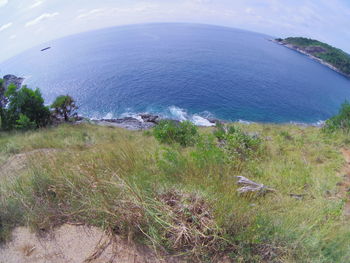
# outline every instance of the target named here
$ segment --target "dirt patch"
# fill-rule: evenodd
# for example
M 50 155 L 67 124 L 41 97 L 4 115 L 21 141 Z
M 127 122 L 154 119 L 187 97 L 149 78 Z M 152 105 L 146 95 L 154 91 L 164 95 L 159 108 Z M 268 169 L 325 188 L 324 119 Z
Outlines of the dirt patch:
M 348 217 L 350 217 L 350 150 L 346 149 L 342 149 L 342 153 L 345 159 L 346 163 L 342 170 L 341 175 L 343 177 L 343 181 L 342 182 L 338 184 L 339 188 L 339 192 L 342 198 L 346 198 L 346 202 L 344 208 L 344 215 Z
M 64 225 L 55 230 L 49 237 L 41 238 L 32 233 L 26 228 L 21 227 L 14 230 L 13 235 L 13 240 L 4 247 L 0 248 L 0 263 L 42 263 L 46 262 L 57 263 L 103 263 L 107 262 L 112 263 L 181 263 L 177 258 L 162 258 L 154 253 L 153 250 L 141 245 L 131 244 L 116 237 L 112 238 L 108 236 L 102 231 L 97 228 L 89 228 L 82 226 Z
M 9 158 L 4 164 L 0 166 L 0 180 L 5 177 L 8 178 L 12 178 L 17 176 L 21 174 L 28 166 L 30 162 L 30 160 L 32 160 L 37 157 L 44 156 L 48 157 L 53 156 L 55 152 L 60 151 L 56 149 L 38 149 L 29 152 L 18 154 L 15 155 Z

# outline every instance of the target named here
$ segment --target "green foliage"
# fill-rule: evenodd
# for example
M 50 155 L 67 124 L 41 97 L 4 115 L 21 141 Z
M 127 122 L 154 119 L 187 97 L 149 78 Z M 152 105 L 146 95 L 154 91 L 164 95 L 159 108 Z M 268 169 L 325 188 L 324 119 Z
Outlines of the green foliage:
M 21 113 L 18 120 L 16 122 L 15 128 L 20 130 L 25 131 L 31 130 L 36 128 L 36 123 L 32 121 L 25 115 Z
M 66 122 L 70 119 L 76 116 L 77 114 L 76 112 L 78 108 L 75 101 L 71 96 L 67 95 L 62 95 L 57 97 L 51 106 L 51 109 L 53 109 L 53 116 L 59 119 L 59 118 L 63 118 Z
M 251 135 L 244 132 L 238 127 L 233 125 L 226 126 L 222 124 L 217 124 L 214 134 L 219 141 L 220 145 L 228 155 L 235 158 L 236 157 L 242 160 L 248 159 L 251 157 L 257 157 L 263 151 L 262 142 L 258 135 L 254 134 Z
M 224 124 L 220 122 L 217 122 L 216 124 L 216 128 L 213 133 L 216 138 L 220 141 L 224 140 L 227 134 L 226 128 Z
M 4 81 L 0 78 L 0 128 L 3 130 L 13 130 L 11 129 L 27 130 L 44 127 L 48 125 L 51 121 L 51 114 L 49 108 L 44 105 L 44 100 L 39 89 L 32 90 L 24 86 L 19 88 L 12 84 L 5 88 Z M 66 121 L 77 115 L 76 110 L 78 109 L 73 98 L 67 95 L 57 97 L 55 101 L 51 106 L 53 110 L 53 116 L 57 118 L 62 118 Z
M 50 112 L 48 108 L 44 104 L 44 100 L 41 93 L 39 89 L 32 90 L 24 86 L 19 90 L 15 85 L 10 85 L 5 92 L 5 96 L 7 97 L 9 102 L 7 106 L 4 110 L 4 116 L 2 120 L 2 128 L 6 130 L 10 130 L 16 128 L 17 123 L 18 119 L 20 122 L 19 124 L 21 128 L 24 121 L 26 121 L 24 117 L 20 120 L 21 115 L 25 115 L 29 120 L 26 124 L 34 123 L 36 128 L 45 127 L 49 123 L 50 119 Z
M 324 131 L 331 132 L 333 132 L 337 130 L 342 130 L 346 132 L 350 132 L 350 103 L 346 100 L 341 106 L 339 113 L 335 116 L 326 121 L 326 123 L 324 127 Z
M 283 40 L 284 43 L 290 44 L 296 46 L 301 49 L 315 56 L 332 65 L 339 70 L 344 73 L 350 75 L 350 55 L 341 50 L 331 46 L 325 43 L 312 39 L 305 38 L 299 37 L 291 37 Z M 320 47 L 322 49 L 316 49 Z
M 167 120 L 162 120 L 154 129 L 154 136 L 159 142 L 169 144 L 178 143 L 182 146 L 193 146 L 198 138 L 198 130 L 195 125 L 188 121 L 177 123 L 175 121 Z
M 216 139 L 214 135 L 208 134 L 210 135 L 204 135 L 200 136 L 195 148 L 191 153 L 191 156 L 198 168 L 207 168 L 207 167 L 215 165 L 216 166 L 225 164 L 228 160 L 229 159 L 227 155 L 225 153 L 222 148 L 218 147 L 218 144 Z

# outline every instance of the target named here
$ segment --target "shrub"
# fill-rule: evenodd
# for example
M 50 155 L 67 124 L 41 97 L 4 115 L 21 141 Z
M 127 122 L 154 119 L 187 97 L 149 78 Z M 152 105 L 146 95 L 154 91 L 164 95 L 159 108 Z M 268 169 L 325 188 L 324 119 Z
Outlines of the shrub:
M 216 128 L 213 133 L 216 138 L 220 141 L 225 139 L 226 135 L 227 132 L 225 128 L 226 128 L 223 123 L 219 122 L 216 123 Z
M 260 138 L 256 135 L 250 135 L 243 132 L 240 128 L 233 125 L 227 126 L 221 124 L 217 124 L 216 131 L 215 129 L 214 134 L 219 141 L 220 147 L 230 156 L 235 156 L 242 160 L 248 159 L 248 158 L 257 156 L 261 153 L 262 149 L 262 142 Z
M 326 121 L 324 128 L 324 131 L 331 132 L 333 132 L 337 130 L 342 130 L 348 132 L 350 131 L 350 103 L 346 100 L 341 106 L 341 107 L 338 114 Z
M 35 122 L 31 121 L 26 115 L 22 114 L 20 114 L 20 116 L 18 120 L 16 122 L 16 126 L 15 124 L 16 129 L 23 130 L 21 131 L 26 131 L 37 128 Z
M 219 167 L 217 166 L 222 165 L 228 160 L 227 156 L 223 150 L 222 148 L 218 147 L 216 138 L 213 135 L 209 134 L 208 135 L 204 135 L 200 136 L 195 148 L 191 153 L 191 156 L 198 168 L 202 168 L 205 169 L 211 166 Z
M 162 143 L 172 144 L 173 143 L 178 143 L 182 146 L 190 146 L 194 145 L 198 138 L 198 130 L 195 125 L 188 121 L 177 123 L 175 121 L 167 120 L 162 120 L 154 129 L 154 135 L 157 140 Z

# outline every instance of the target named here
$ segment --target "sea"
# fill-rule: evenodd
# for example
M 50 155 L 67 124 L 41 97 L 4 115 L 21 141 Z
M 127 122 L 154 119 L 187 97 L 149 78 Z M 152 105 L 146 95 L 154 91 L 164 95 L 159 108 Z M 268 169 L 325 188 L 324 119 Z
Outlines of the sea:
M 0 75 L 13 74 L 25 78 L 25 84 L 32 88 L 40 88 L 47 102 L 52 102 L 56 96 L 68 94 L 75 98 L 80 108 L 79 113 L 84 116 L 92 118 L 116 118 L 136 115 L 140 113 L 151 113 L 178 120 L 189 120 L 199 125 L 211 125 L 206 118 L 215 118 L 230 121 L 278 123 L 297 123 L 314 124 L 327 119 L 338 112 L 339 107 L 345 100 L 350 99 L 350 79 L 313 60 L 306 56 L 271 41 L 275 37 L 262 34 L 226 27 L 198 24 L 160 23 L 122 26 L 81 33 L 45 43 L 0 63 Z

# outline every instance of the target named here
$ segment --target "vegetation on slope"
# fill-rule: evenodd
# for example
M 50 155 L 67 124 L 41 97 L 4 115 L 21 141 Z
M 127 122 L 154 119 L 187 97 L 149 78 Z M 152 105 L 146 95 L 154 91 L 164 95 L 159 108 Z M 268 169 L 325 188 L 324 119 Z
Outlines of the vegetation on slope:
M 333 66 L 341 72 L 347 75 L 350 75 L 350 55 L 340 49 L 331 46 L 325 43 L 316 40 L 300 37 L 290 37 L 285 39 L 278 39 L 276 40 L 284 44 L 289 44 L 310 54 L 328 63 Z
M 52 112 L 50 112 L 50 107 L 46 106 L 41 93 L 39 89 L 33 90 L 25 86 L 21 87 L 11 84 L 6 87 L 3 79 L 0 79 L 0 130 L 30 130 L 45 127 L 54 121 L 59 121 L 62 119 L 67 122 L 73 117 L 76 117 L 76 113 L 77 107 L 73 98 L 67 95 L 57 97 L 53 104 L 51 106 Z
M 192 261 L 213 262 L 223 254 L 236 262 L 346 262 L 350 255 L 349 245 L 350 233 L 349 222 L 343 215 L 342 211 L 346 197 L 339 196 L 337 183 L 343 179 L 337 176 L 343 164 L 343 159 L 339 151 L 340 147 L 349 147 L 350 139 L 341 131 L 336 130 L 332 133 L 324 133 L 318 128 L 287 125 L 254 124 L 250 125 L 236 124 L 230 127 L 204 128 L 194 132 L 188 127 L 181 137 L 187 141 L 195 138 L 190 147 L 184 147 L 172 140 L 169 144 L 161 144 L 148 132 L 133 132 L 120 129 L 85 125 L 67 125 L 23 133 L 0 133 L 0 165 L 7 164 L 18 154 L 36 152 L 28 156 L 30 163 L 22 173 L 15 177 L 0 173 L 0 240 L 7 240 L 14 226 L 27 225 L 37 232 L 45 232 L 64 223 L 79 223 L 100 227 L 112 234 L 124 236 L 150 245 L 158 249 L 164 249 L 173 254 L 187 255 Z M 243 196 L 237 193 L 236 176 L 243 176 L 274 188 L 277 192 L 262 196 Z M 156 133 L 166 137 L 173 132 L 164 126 Z
M 326 122 L 324 127 L 324 131 L 329 132 L 333 132 L 338 130 L 342 130 L 344 132 L 349 133 L 350 131 L 350 103 L 346 100 L 341 106 L 339 113 L 328 120 Z

